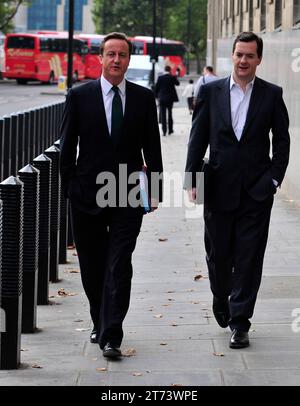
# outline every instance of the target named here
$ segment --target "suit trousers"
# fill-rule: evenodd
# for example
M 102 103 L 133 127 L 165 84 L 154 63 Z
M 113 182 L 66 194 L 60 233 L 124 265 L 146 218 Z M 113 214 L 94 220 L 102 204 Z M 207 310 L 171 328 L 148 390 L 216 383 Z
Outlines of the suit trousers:
M 72 207 L 72 224 L 75 243 L 79 260 L 82 282 L 90 307 L 90 314 L 95 327 L 99 333 L 99 343 L 102 349 L 107 342 L 119 347 L 123 337 L 122 324 L 129 307 L 132 275 L 132 256 L 141 227 L 143 215 L 141 208 L 104 208 L 98 214 L 92 215 Z
M 229 300 L 230 316 L 229 325 L 231 329 L 237 329 L 248 332 L 251 324 L 249 320 L 253 315 L 255 303 L 261 280 L 264 255 L 267 242 L 271 210 L 274 199 L 272 195 L 262 202 L 255 201 L 244 189 L 241 193 L 240 204 L 236 209 L 231 211 L 213 211 L 206 207 L 204 209 L 206 258 L 209 274 L 210 284 L 213 295 L 222 301 Z
M 160 101 L 160 114 L 162 126 L 162 130 L 165 135 L 167 132 L 167 111 L 168 113 L 168 132 L 169 134 L 173 132 L 173 119 L 172 114 L 173 102 L 166 102 Z

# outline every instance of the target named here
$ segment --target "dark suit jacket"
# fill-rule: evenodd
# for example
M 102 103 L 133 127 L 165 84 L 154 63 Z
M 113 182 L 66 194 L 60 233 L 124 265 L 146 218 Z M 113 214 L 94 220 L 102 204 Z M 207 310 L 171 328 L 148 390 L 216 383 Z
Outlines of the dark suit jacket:
M 290 139 L 288 130 L 289 120 L 287 110 L 282 97 L 282 88 L 257 78 L 255 80 L 244 129 L 240 141 L 238 141 L 233 130 L 231 120 L 230 95 L 230 78 L 226 78 L 201 86 L 194 112 L 187 157 L 186 172 L 196 173 L 200 168 L 208 145 L 210 146 L 209 163 L 205 172 L 205 204 L 214 210 L 232 210 L 238 206 L 242 187 L 246 190 L 252 198 L 258 201 L 262 201 L 276 191 L 272 179 L 276 180 L 280 185 L 284 177 L 289 159 L 289 153 Z M 272 131 L 272 157 L 270 157 L 270 131 Z M 192 186 L 185 184 L 185 188 Z
M 103 100 L 100 79 L 75 87 L 70 90 L 67 97 L 61 127 L 61 157 L 60 161 L 62 185 L 66 197 L 70 198 L 72 204 L 81 210 L 90 213 L 96 213 L 101 210 L 96 203 L 96 195 L 99 187 L 96 183 L 97 174 L 106 171 L 118 174 L 119 164 L 127 164 L 128 175 L 133 172 L 141 170 L 145 159 L 148 177 L 153 172 L 162 172 L 163 168 L 162 163 L 159 128 L 158 127 L 156 106 L 153 92 L 148 89 L 126 81 L 126 100 L 122 136 L 118 146 L 114 148 L 108 129 Z M 160 183 L 160 195 L 155 197 L 162 201 L 162 188 Z M 78 142 L 79 144 L 79 154 L 76 160 Z
M 179 86 L 179 82 L 178 79 L 170 74 L 164 74 L 160 76 L 159 76 L 156 84 L 155 91 L 156 98 L 161 102 L 167 104 L 179 101 L 175 86 Z

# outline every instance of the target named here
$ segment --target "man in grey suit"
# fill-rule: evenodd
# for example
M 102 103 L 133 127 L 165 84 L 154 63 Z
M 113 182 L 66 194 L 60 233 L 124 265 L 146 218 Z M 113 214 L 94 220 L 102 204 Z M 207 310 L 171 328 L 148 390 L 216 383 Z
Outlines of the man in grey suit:
M 231 348 L 243 348 L 249 345 L 248 333 L 261 280 L 264 254 L 267 241 L 269 224 L 274 195 L 283 180 L 289 159 L 290 136 L 288 131 L 289 121 L 287 110 L 282 97 L 282 89 L 255 76 L 257 67 L 262 62 L 263 40 L 251 32 L 245 32 L 238 35 L 234 42 L 232 56 L 233 72 L 230 77 L 201 86 L 194 112 L 187 157 L 186 172 L 192 173 L 192 183 L 186 184 L 191 202 L 196 200 L 195 178 L 201 167 L 203 158 L 209 145 L 209 161 L 204 170 L 205 185 L 204 208 L 206 256 L 213 299 L 213 311 L 218 324 L 224 328 L 228 326 L 233 330 L 229 344 Z M 270 130 L 273 137 L 270 143 Z M 270 158 L 270 148 L 272 144 L 272 153 Z

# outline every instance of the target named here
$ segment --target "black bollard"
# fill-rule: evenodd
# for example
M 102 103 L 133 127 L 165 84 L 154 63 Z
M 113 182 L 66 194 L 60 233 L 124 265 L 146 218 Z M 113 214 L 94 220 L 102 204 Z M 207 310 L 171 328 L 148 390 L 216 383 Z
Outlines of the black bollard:
M 3 179 L 3 175 L 4 157 L 4 119 L 2 118 L 0 118 L 0 183 Z
M 7 116 L 3 117 L 4 122 L 3 131 L 3 139 L 4 137 L 3 144 L 3 179 L 5 179 L 11 175 L 11 118 L 10 116 Z
M 63 264 L 67 263 L 67 248 L 68 228 L 68 206 L 69 204 L 68 199 L 65 198 L 63 194 L 60 189 L 60 219 L 59 242 L 59 264 Z M 60 140 L 57 140 L 54 144 L 59 150 L 60 144 Z
M 6 331 L 1 333 L 0 369 L 16 369 L 20 364 L 21 338 L 22 298 L 22 272 L 23 250 L 23 182 L 12 176 L 0 183 L 0 198 L 3 203 L 3 234 L 5 237 L 2 241 L 2 266 L 1 289 L 1 308 L 5 315 L 6 321 Z
M 45 151 L 45 155 L 52 160 L 51 183 L 51 210 L 50 233 L 50 282 L 58 282 L 59 278 L 58 275 L 59 249 L 59 245 L 60 201 L 59 197 L 60 195 L 60 186 L 59 163 L 59 156 L 60 150 L 53 145 Z
M 49 286 L 50 264 L 50 224 L 51 186 L 51 171 L 52 161 L 45 154 L 41 154 L 33 160 L 33 166 L 40 171 L 40 176 L 39 180 L 40 182 L 39 205 L 39 232 L 38 271 L 38 282 L 37 305 L 45 305 L 49 303 Z
M 38 262 L 38 238 L 39 226 L 38 222 L 39 196 L 39 170 L 31 165 L 27 165 L 18 172 L 19 178 L 23 183 L 24 187 L 23 220 L 23 287 L 22 310 L 22 333 L 33 333 L 36 328 L 37 294 Z
M 12 114 L 11 117 L 11 171 L 10 175 L 16 176 L 19 168 L 18 165 L 18 161 L 19 133 L 19 118 L 18 114 Z
M 60 152 L 58 148 L 53 145 L 44 152 L 52 161 L 51 186 L 51 211 L 50 234 L 50 282 L 57 282 L 59 279 L 58 271 L 59 255 L 59 237 L 60 215 L 60 186 L 59 163 L 59 156 Z

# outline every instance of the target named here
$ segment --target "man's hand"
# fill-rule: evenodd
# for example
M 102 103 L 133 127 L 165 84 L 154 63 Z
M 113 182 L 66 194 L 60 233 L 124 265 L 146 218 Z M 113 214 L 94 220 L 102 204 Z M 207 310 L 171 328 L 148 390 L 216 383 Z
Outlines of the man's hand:
M 159 201 L 157 199 L 151 198 L 151 212 L 155 211 L 158 207 L 159 203 Z
M 193 203 L 196 203 L 196 188 L 191 188 L 193 189 L 188 189 L 187 191 L 188 193 L 189 201 Z

